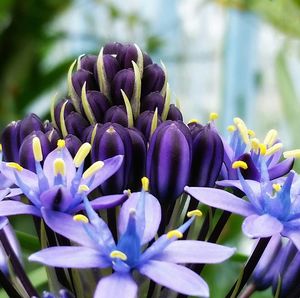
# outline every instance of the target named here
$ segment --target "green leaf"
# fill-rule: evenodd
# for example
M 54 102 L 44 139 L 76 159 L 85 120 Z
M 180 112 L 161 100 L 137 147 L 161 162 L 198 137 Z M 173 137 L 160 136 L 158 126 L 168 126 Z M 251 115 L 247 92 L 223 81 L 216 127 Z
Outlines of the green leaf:
M 40 250 L 41 247 L 39 241 L 37 237 L 21 231 L 16 230 L 15 232 L 18 239 L 22 248 L 30 251 L 33 252 Z

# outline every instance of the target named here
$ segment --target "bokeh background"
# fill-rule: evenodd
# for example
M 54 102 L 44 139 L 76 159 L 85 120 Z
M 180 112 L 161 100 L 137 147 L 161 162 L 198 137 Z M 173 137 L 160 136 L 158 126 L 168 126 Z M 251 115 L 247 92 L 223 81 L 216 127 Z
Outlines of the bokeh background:
M 66 76 L 70 64 L 79 55 L 85 53 L 97 54 L 101 46 L 110 41 L 134 42 L 151 55 L 156 62 L 162 61 L 167 67 L 173 100 L 179 102 L 186 121 L 194 117 L 205 123 L 210 112 L 218 112 L 220 116 L 217 122 L 220 131 L 224 132 L 235 116 L 242 117 L 261 139 L 270 128 L 277 128 L 287 150 L 300 147 L 299 129 L 300 125 L 300 86 L 298 82 L 300 77 L 300 0 L 157 0 L 14 0 L 0 0 L 0 128 L 13 120 L 19 119 L 29 112 L 33 112 L 47 119 L 52 96 L 56 94 L 60 96 L 66 95 L 67 89 Z M 233 272 L 238 272 L 239 262 L 233 263 L 229 267 L 217 266 L 205 272 L 212 288 L 213 297 L 222 297 L 222 291 L 226 288 L 227 276 Z M 240 228 L 239 219 L 234 218 L 228 228 L 230 233 Z M 225 236 L 224 241 L 235 243 L 234 239 Z M 250 245 L 240 242 L 241 250 Z M 270 293 L 256 295 L 258 297 L 269 297 Z M 214 279 L 214 274 L 218 270 L 218 283 Z

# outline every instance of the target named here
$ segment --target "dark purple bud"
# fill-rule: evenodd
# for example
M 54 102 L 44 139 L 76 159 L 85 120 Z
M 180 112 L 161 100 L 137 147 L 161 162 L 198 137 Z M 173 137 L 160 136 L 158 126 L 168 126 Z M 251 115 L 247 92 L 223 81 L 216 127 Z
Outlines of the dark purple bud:
M 85 55 L 80 58 L 80 69 L 82 69 L 88 71 L 92 73 L 94 72 L 94 67 L 97 63 L 97 56 L 93 55 Z
M 220 137 L 214 128 L 212 128 L 210 124 L 208 124 L 194 136 L 193 140 L 192 155 L 192 162 L 189 185 L 193 186 L 206 187 L 213 187 L 219 175 L 223 161 L 224 155 L 224 149 L 222 141 Z
M 61 126 L 60 119 L 61 110 L 64 104 L 65 104 L 64 115 L 64 119 L 66 119 L 66 118 L 70 113 L 75 111 L 75 109 L 71 101 L 67 99 L 64 99 L 57 103 L 54 109 L 54 114 L 55 122 L 58 128 L 61 130 Z
M 96 125 L 99 128 L 103 125 L 98 123 L 95 125 L 91 125 L 84 129 L 84 131 L 82 137 L 82 141 L 83 143 L 86 142 L 92 143 L 92 134 L 95 127 Z
M 125 107 L 120 105 L 121 106 L 113 106 L 106 111 L 104 119 L 104 123 L 109 122 L 117 123 L 125 127 L 129 126 L 128 125 L 128 119 Z
M 67 117 L 65 120 L 66 127 L 68 134 L 71 134 L 76 136 L 80 139 L 82 139 L 84 130 L 89 126 L 89 124 L 87 120 L 80 114 L 76 112 L 71 112 Z
M 132 157 L 133 155 L 132 161 L 129 178 L 128 185 L 129 189 L 133 191 L 139 191 L 140 189 L 140 184 L 141 178 L 145 176 L 146 162 L 146 153 L 147 149 L 146 145 L 146 141 L 144 137 L 141 132 L 134 128 L 133 128 L 128 129 L 128 130 L 132 144 Z
M 185 185 L 187 185 L 189 177 L 191 164 L 191 157 L 192 141 L 190 132 L 187 126 L 183 122 L 177 121 L 166 121 L 158 127 L 151 138 L 148 150 L 146 172 L 150 182 L 150 192 L 154 194 L 159 199 L 161 203 L 166 204 L 170 203 L 182 194 Z
M 51 145 L 51 148 L 54 150 L 55 149 L 57 145 L 57 141 L 62 138 L 61 134 L 54 128 L 52 127 L 51 129 L 47 129 L 47 132 L 46 130 L 45 134 L 47 137 Z
M 145 111 L 138 116 L 136 124 L 136 128 L 140 131 L 142 132 L 146 139 L 147 140 L 149 140 L 151 133 L 151 128 L 153 117 L 155 112 L 151 111 Z M 158 116 L 157 121 L 157 126 L 159 126 L 159 125 L 162 121 L 160 116 Z
M 156 107 L 158 110 L 158 114 L 161 115 L 163 111 L 164 105 L 164 101 L 165 101 L 162 95 L 157 91 L 156 92 L 152 92 L 146 96 L 145 96 L 141 102 L 141 110 L 142 112 L 147 110 L 151 111 L 155 111 Z
M 181 112 L 180 111 L 174 104 L 170 104 L 169 111 L 167 116 L 167 120 L 168 120 L 179 121 L 177 120 L 183 121 L 183 117 Z
M 108 43 L 104 46 L 103 51 L 104 54 L 116 55 L 121 51 L 124 46 L 124 45 L 118 42 L 110 42 L 112 43 Z
M 203 129 L 204 126 L 199 123 L 195 121 L 192 121 L 188 123 L 188 126 L 192 135 L 193 140 L 194 138 L 198 133 L 199 131 Z
M 164 85 L 165 79 L 165 74 L 163 70 L 159 65 L 155 64 L 151 64 L 144 68 L 144 71 L 142 81 L 142 97 L 143 97 L 152 92 L 157 91 L 161 91 Z
M 143 58 L 144 60 L 143 59 L 144 66 L 143 64 L 144 68 L 151 64 L 153 64 L 153 62 L 151 58 L 147 53 L 143 52 Z
M 22 143 L 22 144 L 19 151 L 19 157 L 20 165 L 27 169 L 34 172 L 36 171 L 35 162 L 32 145 L 33 143 L 33 138 L 38 137 L 40 141 L 42 150 L 43 158 L 45 159 L 48 154 L 52 151 L 51 145 L 47 137 L 44 133 L 40 131 L 36 131 L 27 136 Z
M 85 82 L 86 84 L 86 89 L 87 91 L 92 90 L 99 90 L 99 88 L 97 85 L 96 81 L 95 81 L 93 73 L 90 72 L 82 69 L 78 69 L 72 76 L 72 83 L 75 91 L 78 96 L 81 97 L 82 89 L 82 88 Z
M 19 149 L 21 144 L 20 141 L 20 136 L 19 136 L 21 120 L 16 122 L 14 121 L 5 127 L 2 133 L 1 137 L 1 141 L 3 153 L 3 157 L 4 161 L 16 162 L 19 163 Z
M 104 160 L 108 158 L 112 157 L 116 155 L 124 155 L 124 159 L 122 164 L 119 170 L 110 178 L 103 183 L 100 188 L 103 194 L 108 195 L 122 192 L 127 186 L 130 168 L 131 168 L 132 148 L 131 140 L 127 129 L 118 124 L 114 123 L 107 123 L 98 129 L 97 129 L 92 147 L 91 154 L 91 159 L 93 163 L 99 160 Z
M 111 89 L 111 97 L 114 104 L 119 105 L 123 105 L 124 101 L 123 97 L 121 93 L 121 89 L 123 90 L 129 99 L 130 100 L 133 94 L 135 78 L 133 69 L 123 69 L 116 74 L 112 82 Z
M 20 128 L 20 140 L 21 142 L 29 135 L 33 132 L 36 131 L 40 131 L 44 132 L 44 125 L 40 118 L 36 115 L 35 114 L 31 114 L 27 116 L 22 120 L 21 119 Z
M 90 109 L 92 113 L 92 116 L 96 122 L 102 123 L 103 121 L 105 112 L 109 109 L 110 105 L 108 100 L 105 95 L 98 91 L 88 91 L 86 95 L 87 96 L 87 100 L 89 104 Z M 89 119 L 87 115 L 84 116 Z
M 236 160 L 240 160 L 246 162 L 246 163 L 248 167 L 245 171 L 245 169 L 240 169 L 241 172 L 244 178 L 247 179 L 254 180 L 260 182 L 261 174 L 260 176 L 260 171 L 258 170 L 249 153 L 246 153 L 242 155 Z
M 118 71 L 120 70 L 120 66 L 116 58 L 110 55 L 104 55 L 103 57 L 105 72 L 108 83 L 110 84 Z M 95 64 L 94 67 L 94 72 L 96 81 L 98 81 L 98 75 L 97 68 L 97 64 Z
M 120 49 L 116 57 L 122 69 L 123 68 L 132 68 L 132 61 L 137 62 L 138 56 L 138 52 L 136 46 L 133 44 L 127 44 L 120 48 Z
M 74 135 L 69 134 L 64 138 L 66 147 L 68 149 L 72 156 L 74 158 L 79 149 L 82 144 L 82 143 L 79 138 Z

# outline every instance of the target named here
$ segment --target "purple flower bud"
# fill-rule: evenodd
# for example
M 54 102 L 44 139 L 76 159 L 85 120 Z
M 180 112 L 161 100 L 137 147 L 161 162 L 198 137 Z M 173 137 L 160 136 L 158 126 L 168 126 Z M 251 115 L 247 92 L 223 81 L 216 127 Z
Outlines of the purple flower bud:
M 67 99 L 64 99 L 57 103 L 54 109 L 54 114 L 55 122 L 58 128 L 61 130 L 60 116 L 62 107 L 65 103 L 64 118 L 65 120 L 66 118 L 70 113 L 75 111 L 75 109 L 71 101 Z
M 183 121 L 183 117 L 181 112 L 180 111 L 174 104 L 170 104 L 169 111 L 167 116 L 167 120 L 168 120 L 179 121 L 177 120 Z
M 124 45 L 118 42 L 110 42 L 112 43 L 108 43 L 104 46 L 103 51 L 104 54 L 116 55 L 121 51 L 124 46 Z
M 120 105 L 121 106 L 113 106 L 107 110 L 105 114 L 104 121 L 105 123 L 108 122 L 118 123 L 119 124 L 126 127 L 128 126 L 128 120 L 126 111 L 125 107 Z
M 76 112 L 71 112 L 67 117 L 65 120 L 66 127 L 68 134 L 71 134 L 76 136 L 80 139 L 82 139 L 84 130 L 89 126 L 89 124 L 87 120 L 80 114 Z
M 164 85 L 165 79 L 165 74 L 163 70 L 159 65 L 155 64 L 149 64 L 144 70 L 144 72 L 142 80 L 142 95 L 143 97 L 152 92 L 157 91 L 161 91 Z
M 1 140 L 3 153 L 3 159 L 6 161 L 10 161 L 19 163 L 19 158 L 20 138 L 19 134 L 20 130 L 20 127 L 21 121 L 17 121 L 17 122 L 14 121 L 7 125 L 3 131 L 1 136 Z
M 187 126 L 183 122 L 177 121 L 166 121 L 158 127 L 151 138 L 147 158 L 146 172 L 150 182 L 150 191 L 163 203 L 168 203 L 176 199 L 183 191 L 184 187 L 188 182 L 191 164 L 191 157 L 192 141 L 190 132 Z
M 88 91 L 86 95 L 87 96 L 87 100 L 89 104 L 90 109 L 96 122 L 103 122 L 105 112 L 109 109 L 110 105 L 108 100 L 105 95 L 98 91 Z M 82 110 L 84 109 L 82 108 L 81 108 Z
M 44 159 L 53 149 L 47 137 L 44 133 L 40 131 L 35 131 L 37 132 L 33 132 L 24 139 L 21 146 L 19 151 L 19 155 L 20 165 L 27 169 L 28 169 L 34 173 L 36 169 L 35 164 L 35 160 L 33 150 L 33 139 L 34 137 L 38 137 L 40 141 L 41 145 L 42 152 Z
M 122 192 L 127 186 L 130 168 L 131 168 L 132 148 L 131 140 L 127 129 L 116 123 L 107 123 L 98 129 L 97 129 L 92 147 L 91 154 L 91 159 L 93 163 L 99 160 L 104 160 L 108 158 L 112 157 L 116 155 L 124 155 L 124 159 L 122 164 L 119 170 L 112 176 L 103 183 L 101 185 L 101 190 L 104 195 L 118 193 Z
M 82 144 L 82 143 L 79 138 L 74 135 L 69 134 L 64 138 L 66 147 L 68 149 L 72 156 L 74 158 L 79 149 Z
M 158 110 L 158 114 L 161 115 L 163 111 L 164 105 L 164 101 L 165 101 L 162 95 L 157 91 L 153 92 L 152 92 L 145 97 L 141 102 L 141 110 L 142 112 L 147 110 L 151 111 L 155 111 L 156 107 Z
M 40 131 L 44 132 L 44 125 L 40 118 L 36 115 L 35 114 L 31 114 L 27 116 L 22 120 L 21 119 L 20 128 L 20 140 L 21 142 L 29 135 L 33 132 L 36 131 Z
M 132 68 L 132 61 L 137 62 L 138 56 L 138 54 L 136 46 L 133 44 L 127 44 L 120 48 L 116 57 L 122 69 L 123 68 Z
M 82 69 L 88 71 L 92 73 L 94 72 L 94 67 L 97 62 L 97 56 L 93 55 L 85 55 L 80 58 L 80 69 Z
M 139 191 L 140 189 L 140 184 L 141 178 L 145 176 L 146 162 L 146 141 L 144 137 L 141 132 L 134 128 L 132 128 L 128 129 L 132 145 L 132 157 L 133 155 L 132 161 L 129 178 L 128 185 L 129 189 L 133 191 Z
M 224 155 L 224 149 L 222 141 L 220 137 L 214 128 L 213 129 L 209 123 L 201 129 L 193 138 L 192 157 L 192 163 L 190 176 L 190 180 L 189 184 L 192 186 L 207 187 L 213 187 L 217 179 L 220 172 L 223 161 Z
M 124 102 L 123 97 L 121 93 L 121 89 L 123 90 L 129 99 L 130 100 L 133 94 L 135 78 L 133 69 L 123 69 L 116 74 L 112 82 L 111 91 L 111 95 L 113 103 L 117 105 L 121 105 L 125 103 Z
M 143 58 L 144 60 L 143 59 L 144 66 L 143 64 L 144 68 L 151 64 L 153 64 L 153 62 L 151 58 L 147 53 L 143 52 Z
M 120 70 L 120 66 L 116 58 L 110 55 L 104 55 L 103 58 L 106 77 L 108 81 L 108 85 L 110 85 L 117 72 Z M 94 67 L 94 72 L 96 81 L 98 81 L 98 75 L 97 68 L 97 64 L 95 64 Z
M 136 124 L 136 128 L 142 132 L 146 139 L 147 140 L 149 140 L 151 132 L 151 127 L 154 114 L 154 112 L 152 111 L 145 111 L 138 116 Z M 158 116 L 157 121 L 158 122 L 157 125 L 158 126 L 162 121 L 160 116 Z
M 82 88 L 85 82 L 86 82 L 86 89 L 87 91 L 92 90 L 98 90 L 99 88 L 97 85 L 96 81 L 95 81 L 93 73 L 90 72 L 82 69 L 78 69 L 72 76 L 72 83 L 75 91 L 80 98 L 81 96 Z
M 48 127 L 46 130 L 45 135 L 46 135 L 48 139 L 51 144 L 52 149 L 53 148 L 56 148 L 57 144 L 57 141 L 62 138 L 61 134 L 58 131 L 58 130 L 53 127 L 52 128 Z
M 203 129 L 204 126 L 195 121 L 191 121 L 193 122 L 188 123 L 188 126 L 192 135 L 193 140 L 194 138 L 198 133 L 199 131 Z

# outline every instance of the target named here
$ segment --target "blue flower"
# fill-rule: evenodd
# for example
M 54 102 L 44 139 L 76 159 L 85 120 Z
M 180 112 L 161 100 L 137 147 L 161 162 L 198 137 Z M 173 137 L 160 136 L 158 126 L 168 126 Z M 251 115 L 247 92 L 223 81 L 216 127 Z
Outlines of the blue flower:
M 114 273 L 101 279 L 97 286 L 94 297 L 127 297 L 125 298 L 136 297 L 138 287 L 131 273 L 135 270 L 156 282 L 173 290 L 188 295 L 208 297 L 209 293 L 208 285 L 198 274 L 180 264 L 191 263 L 216 263 L 224 261 L 234 253 L 235 249 L 205 242 L 190 240 L 178 240 L 193 222 L 196 216 L 201 214 L 200 210 L 195 210 L 188 214 L 191 218 L 177 229 L 161 236 L 151 245 L 147 249 L 143 249 L 156 235 L 161 219 L 161 209 L 158 200 L 146 191 L 148 187 L 148 178 L 143 178 L 144 186 L 141 192 L 131 194 L 128 200 L 123 205 L 120 211 L 118 223 L 119 240 L 116 244 L 107 225 L 95 212 L 86 198 L 85 205 L 88 218 L 82 215 L 78 215 L 73 218 L 69 215 L 49 210 L 42 210 L 46 223 L 56 232 L 81 245 L 77 246 L 48 248 L 29 256 L 29 260 L 40 262 L 44 264 L 57 267 L 90 268 L 105 268 L 110 267 L 114 268 Z

